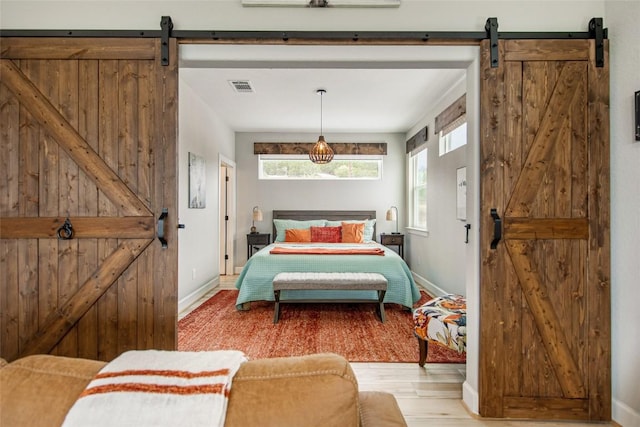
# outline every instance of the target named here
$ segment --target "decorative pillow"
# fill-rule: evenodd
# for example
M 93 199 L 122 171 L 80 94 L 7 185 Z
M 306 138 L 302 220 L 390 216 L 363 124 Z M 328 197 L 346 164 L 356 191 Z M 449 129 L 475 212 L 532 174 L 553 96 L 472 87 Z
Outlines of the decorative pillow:
M 308 229 L 312 226 L 324 226 L 326 221 L 324 219 L 316 220 L 307 220 L 303 221 L 299 220 L 283 219 L 274 219 L 273 222 L 275 226 L 276 230 L 275 242 L 285 242 L 285 237 L 286 229 Z
M 342 227 L 321 227 L 311 226 L 310 229 L 312 242 L 333 243 L 340 243 L 342 235 Z
M 311 233 L 310 229 L 286 229 L 285 232 L 285 242 L 311 242 Z
M 350 223 L 364 223 L 364 232 L 363 241 L 372 241 L 373 239 L 374 226 L 376 222 L 376 219 L 370 219 L 366 220 L 353 220 L 337 221 L 333 221 L 327 220 L 325 226 L 336 226 L 340 225 L 341 226 L 343 222 Z
M 342 243 L 363 243 L 364 230 L 365 224 L 363 223 L 354 223 L 342 222 L 341 229 L 342 227 Z

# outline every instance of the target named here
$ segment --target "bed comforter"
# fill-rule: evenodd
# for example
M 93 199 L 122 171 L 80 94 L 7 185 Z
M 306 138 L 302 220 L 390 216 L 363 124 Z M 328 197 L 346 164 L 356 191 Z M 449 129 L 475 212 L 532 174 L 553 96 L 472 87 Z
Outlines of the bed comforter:
M 383 274 L 388 279 L 388 287 L 384 299 L 384 303 L 394 303 L 410 308 L 419 300 L 420 294 L 407 265 L 397 253 L 389 248 L 374 242 L 365 243 L 384 250 L 384 256 L 372 255 L 320 255 L 298 254 L 269 254 L 274 247 L 310 247 L 308 243 L 301 244 L 280 242 L 266 246 L 250 258 L 245 265 L 236 282 L 239 293 L 236 303 L 236 309 L 242 309 L 242 304 L 253 301 L 274 301 L 272 282 L 275 275 L 281 272 L 372 272 Z M 376 291 L 283 291 L 280 299 L 376 299 Z M 314 247 L 360 248 L 365 244 L 351 244 L 341 243 L 333 244 L 313 243 Z

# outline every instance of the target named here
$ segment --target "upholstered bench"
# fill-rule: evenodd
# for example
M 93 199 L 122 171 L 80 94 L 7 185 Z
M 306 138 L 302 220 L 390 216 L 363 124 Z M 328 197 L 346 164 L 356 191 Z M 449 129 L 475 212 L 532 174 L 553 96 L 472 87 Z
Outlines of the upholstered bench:
M 376 302 L 381 322 L 385 322 L 384 306 L 383 302 L 387 287 L 387 279 L 382 275 L 378 273 L 356 272 L 284 272 L 276 275 L 273 280 L 273 288 L 275 300 L 274 317 L 274 323 L 277 323 L 279 319 L 280 303 L 292 303 L 342 302 L 356 303 L 367 302 Z M 378 296 L 377 300 L 356 299 L 324 300 L 317 299 L 305 300 L 298 299 L 286 300 L 280 300 L 280 294 L 281 290 L 376 290 Z
M 413 311 L 414 326 L 414 332 L 418 340 L 419 348 L 419 366 L 423 367 L 426 361 L 429 343 L 440 345 L 457 351 L 461 353 L 466 352 L 466 299 L 459 295 L 446 295 L 432 299 Z

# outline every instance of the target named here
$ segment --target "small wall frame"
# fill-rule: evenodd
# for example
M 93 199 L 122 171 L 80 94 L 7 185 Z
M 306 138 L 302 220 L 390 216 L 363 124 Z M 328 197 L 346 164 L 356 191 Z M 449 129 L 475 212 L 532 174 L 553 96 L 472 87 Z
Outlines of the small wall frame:
M 467 186 L 466 171 L 466 167 L 461 167 L 456 170 L 456 218 L 462 221 L 466 221 L 467 195 Z
M 205 180 L 206 174 L 206 164 L 204 158 L 193 153 L 189 152 L 189 208 L 203 209 L 206 208 L 206 184 Z
M 635 141 L 640 141 L 640 91 L 636 91 L 635 94 Z

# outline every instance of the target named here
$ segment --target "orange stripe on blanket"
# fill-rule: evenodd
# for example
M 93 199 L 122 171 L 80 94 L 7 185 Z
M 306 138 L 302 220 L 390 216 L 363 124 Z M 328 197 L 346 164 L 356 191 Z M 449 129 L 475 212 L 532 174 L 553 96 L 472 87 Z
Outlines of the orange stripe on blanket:
M 187 395 L 202 394 L 222 394 L 228 398 L 228 391 L 223 384 L 216 384 L 189 386 L 165 385 L 137 383 L 122 383 L 120 384 L 111 384 L 92 387 L 85 390 L 79 397 L 83 397 L 100 394 L 120 392 L 131 392 L 146 393 L 167 394 Z
M 220 369 L 220 370 L 196 372 L 181 371 L 175 370 L 129 370 L 110 372 L 100 373 L 95 376 L 95 379 L 111 378 L 125 376 L 153 376 L 176 377 L 189 379 L 193 378 L 223 376 L 229 375 L 229 369 Z
M 270 250 L 270 254 L 306 254 L 329 255 L 377 255 L 384 256 L 385 254 L 383 249 L 379 248 L 364 248 L 360 249 L 350 248 L 330 248 L 302 247 L 298 248 L 282 247 L 276 247 Z

